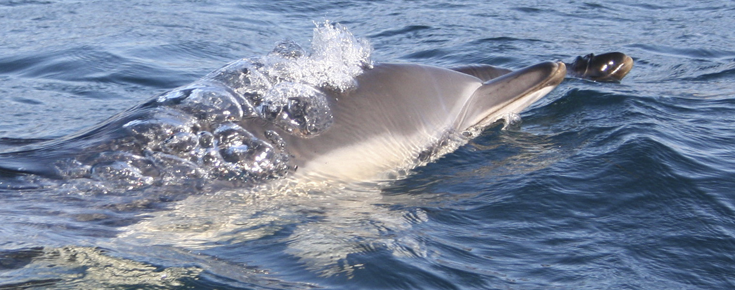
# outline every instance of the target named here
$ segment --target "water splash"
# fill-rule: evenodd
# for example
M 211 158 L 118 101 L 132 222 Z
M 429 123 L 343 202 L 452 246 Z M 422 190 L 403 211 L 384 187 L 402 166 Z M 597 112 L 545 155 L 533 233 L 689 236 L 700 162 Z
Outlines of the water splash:
M 289 164 L 288 146 L 279 134 L 287 134 L 302 138 L 311 138 L 329 130 L 333 120 L 328 98 L 324 91 L 348 91 L 357 85 L 355 78 L 372 65 L 370 44 L 364 39 L 354 37 L 345 26 L 327 22 L 316 24 L 310 52 L 291 41 L 280 42 L 270 53 L 257 58 L 237 60 L 193 83 L 170 91 L 120 116 L 123 126 L 119 129 L 124 137 L 103 141 L 107 144 L 90 144 L 91 152 L 57 163 L 58 172 L 65 178 L 90 178 L 113 186 L 130 189 L 153 185 L 192 185 L 199 187 L 208 180 L 224 180 L 244 185 L 285 176 L 294 169 Z M 264 122 L 276 126 L 281 131 L 248 132 L 248 122 Z
M 314 87 L 333 89 L 339 91 L 346 91 L 356 86 L 354 78 L 362 73 L 364 69 L 372 67 L 371 53 L 373 49 L 366 39 L 357 38 L 345 27 L 339 24 L 332 24 L 328 21 L 322 24 L 316 24 L 312 41 L 312 53 L 304 58 L 305 53 L 298 44 L 288 41 L 279 43 L 271 53 L 260 59 L 266 65 L 265 74 L 278 81 L 302 83 Z
M 502 130 L 509 130 L 521 128 L 520 127 L 522 123 L 522 119 L 521 116 L 517 113 L 511 113 L 513 112 L 505 114 L 500 119 L 504 122 Z

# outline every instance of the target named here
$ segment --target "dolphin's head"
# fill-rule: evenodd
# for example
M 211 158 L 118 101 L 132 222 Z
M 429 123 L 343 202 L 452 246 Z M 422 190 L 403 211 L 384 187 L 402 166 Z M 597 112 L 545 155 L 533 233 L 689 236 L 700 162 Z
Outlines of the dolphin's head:
M 618 52 L 613 52 L 598 55 L 590 54 L 583 56 L 578 56 L 572 64 L 570 64 L 570 72 L 577 77 L 589 79 L 594 81 L 611 82 L 621 81 L 633 67 L 633 59 L 625 54 Z

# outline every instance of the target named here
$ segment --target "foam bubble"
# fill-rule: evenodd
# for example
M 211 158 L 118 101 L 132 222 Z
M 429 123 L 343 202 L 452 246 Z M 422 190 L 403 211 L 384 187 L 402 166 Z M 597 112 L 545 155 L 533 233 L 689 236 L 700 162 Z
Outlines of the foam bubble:
M 135 188 L 152 184 L 155 178 L 143 175 L 139 169 L 127 163 L 119 161 L 115 161 L 110 163 L 103 163 L 95 165 L 92 169 L 92 178 L 98 180 L 102 180 L 115 183 L 115 185 L 130 188 Z
M 196 119 L 188 114 L 162 107 L 153 109 L 146 115 L 125 123 L 122 127 L 134 140 L 135 144 L 127 144 L 130 145 L 136 145 L 141 150 L 147 149 L 156 150 L 164 140 L 175 134 L 183 132 L 191 132 L 198 129 L 200 125 Z M 117 144 L 127 148 L 126 144 Z
M 206 87 L 201 87 L 190 90 L 189 96 L 181 102 L 180 106 L 181 110 L 188 112 L 207 124 L 212 124 L 221 123 L 227 121 L 240 121 L 243 117 L 242 105 L 238 101 L 227 89 L 219 87 L 210 86 Z
M 240 145 L 246 140 L 255 138 L 251 133 L 244 129 L 240 126 L 236 124 L 230 123 L 226 123 L 219 127 L 213 132 L 218 145 L 225 147 Z
M 312 87 L 296 83 L 281 83 L 268 92 L 260 110 L 264 117 L 288 133 L 302 137 L 312 137 L 317 135 L 331 126 L 333 119 L 326 95 Z
M 503 114 L 502 119 L 504 123 L 503 130 L 516 129 L 520 127 L 522 123 L 522 119 L 520 115 L 516 113 L 508 113 L 504 115 Z
M 195 182 L 199 179 L 205 177 L 206 173 L 195 163 L 176 156 L 160 152 L 147 152 L 146 157 L 154 163 L 159 168 L 163 168 L 159 177 L 160 181 L 163 185 L 186 184 L 190 182 Z

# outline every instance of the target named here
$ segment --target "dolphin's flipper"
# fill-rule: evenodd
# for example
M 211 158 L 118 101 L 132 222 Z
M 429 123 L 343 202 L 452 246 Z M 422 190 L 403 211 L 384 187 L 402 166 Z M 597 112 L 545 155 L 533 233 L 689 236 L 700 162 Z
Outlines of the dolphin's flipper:
M 452 68 L 453 70 L 470 75 L 474 76 L 485 82 L 509 73 L 512 71 L 510 70 L 496 67 L 488 65 L 478 64 L 474 65 L 470 65 Z

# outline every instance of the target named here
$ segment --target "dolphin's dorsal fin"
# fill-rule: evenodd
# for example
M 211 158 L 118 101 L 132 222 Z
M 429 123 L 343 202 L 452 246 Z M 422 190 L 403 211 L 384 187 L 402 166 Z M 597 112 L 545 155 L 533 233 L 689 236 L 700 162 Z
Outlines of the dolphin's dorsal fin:
M 473 65 L 468 65 L 459 67 L 451 68 L 453 70 L 470 75 L 474 76 L 482 80 L 482 82 L 486 82 L 493 79 L 511 72 L 511 70 L 496 67 L 488 65 L 480 64 Z

